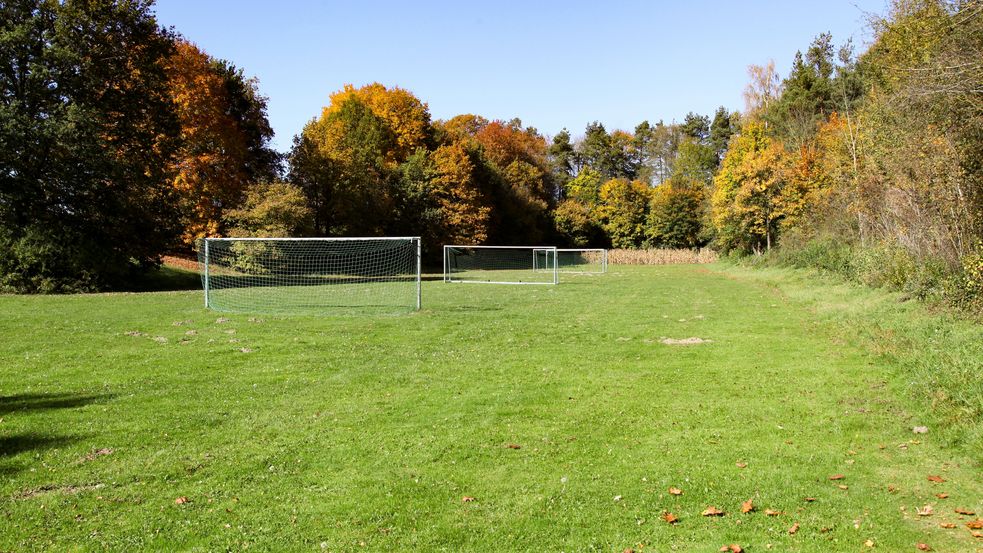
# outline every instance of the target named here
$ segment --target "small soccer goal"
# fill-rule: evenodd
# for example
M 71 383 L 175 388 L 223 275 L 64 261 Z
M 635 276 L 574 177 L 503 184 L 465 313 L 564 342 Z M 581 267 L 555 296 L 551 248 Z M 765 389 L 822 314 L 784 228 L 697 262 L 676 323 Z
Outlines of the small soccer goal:
M 558 284 L 556 247 L 530 246 L 475 246 L 445 245 L 444 250 L 444 281 L 499 284 Z
M 558 271 L 562 273 L 591 274 L 602 274 L 607 272 L 607 250 L 603 249 L 556 249 Z
M 421 306 L 420 238 L 416 237 L 379 238 L 206 238 L 200 242 L 198 254 L 207 308 L 221 311 L 285 314 L 395 313 L 416 310 Z

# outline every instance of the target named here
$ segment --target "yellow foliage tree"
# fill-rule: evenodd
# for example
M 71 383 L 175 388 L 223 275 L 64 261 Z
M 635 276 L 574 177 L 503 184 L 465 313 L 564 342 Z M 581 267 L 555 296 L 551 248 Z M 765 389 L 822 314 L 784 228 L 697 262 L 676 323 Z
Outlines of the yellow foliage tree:
M 386 161 L 397 163 L 404 161 L 420 147 L 425 147 L 430 131 L 430 116 L 428 105 L 407 90 L 397 87 L 388 88 L 377 82 L 357 88 L 349 84 L 330 96 L 330 105 L 323 110 L 322 119 L 327 119 L 330 114 L 338 110 L 350 98 L 356 98 L 364 104 L 378 117 L 384 120 L 395 136 L 395 143 L 391 149 L 385 153 Z
M 430 181 L 431 189 L 441 214 L 445 242 L 465 244 L 479 244 L 487 240 L 490 227 L 492 210 L 490 198 L 481 187 L 481 183 L 476 174 L 480 160 L 476 160 L 478 153 L 470 149 L 466 143 L 459 142 L 440 147 L 432 153 L 433 174 Z
M 614 248 L 636 248 L 642 246 L 646 237 L 646 225 L 652 190 L 648 185 L 640 181 L 630 181 L 626 179 L 611 179 L 603 184 L 600 189 L 600 204 L 596 209 Z

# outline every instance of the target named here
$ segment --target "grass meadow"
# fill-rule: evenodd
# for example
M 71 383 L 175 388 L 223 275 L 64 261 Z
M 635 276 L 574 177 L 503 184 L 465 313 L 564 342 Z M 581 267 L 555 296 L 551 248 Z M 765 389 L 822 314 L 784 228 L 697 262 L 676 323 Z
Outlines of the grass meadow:
M 60 550 L 261 551 L 713 551 L 737 543 L 746 551 L 916 551 L 919 543 L 938 551 L 983 552 L 970 527 L 983 510 L 981 413 L 983 340 L 980 324 L 944 318 L 889 294 L 823 281 L 804 273 L 713 265 L 613 266 L 605 276 L 564 276 L 560 286 L 508 286 L 423 282 L 423 311 L 397 316 L 284 317 L 207 312 L 197 290 L 61 296 L 0 296 L 0 551 Z M 702 338 L 704 343 L 668 346 L 663 339 Z M 702 516 L 712 506 L 724 515 Z

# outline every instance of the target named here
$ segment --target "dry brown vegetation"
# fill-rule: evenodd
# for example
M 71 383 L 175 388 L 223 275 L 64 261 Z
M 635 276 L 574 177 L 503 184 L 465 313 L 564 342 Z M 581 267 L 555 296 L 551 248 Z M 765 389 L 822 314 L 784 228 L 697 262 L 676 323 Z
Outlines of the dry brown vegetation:
M 608 251 L 608 262 L 611 264 L 644 265 L 689 264 L 704 264 L 716 262 L 718 257 L 716 252 L 708 248 L 698 249 L 653 249 L 636 250 L 622 249 L 613 249 Z

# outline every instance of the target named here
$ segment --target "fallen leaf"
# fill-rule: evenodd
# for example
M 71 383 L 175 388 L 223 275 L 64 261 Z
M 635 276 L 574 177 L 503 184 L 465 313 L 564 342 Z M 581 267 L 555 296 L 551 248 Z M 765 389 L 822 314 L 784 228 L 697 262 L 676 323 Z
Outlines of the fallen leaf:
M 941 528 L 951 529 L 956 528 L 956 524 L 949 522 L 944 522 L 939 524 Z
M 679 520 L 677 516 L 665 510 L 661 516 L 664 521 L 670 524 L 675 524 L 679 522 Z
M 928 432 L 928 427 L 926 426 L 917 426 L 913 427 L 913 432 L 917 434 L 924 434 Z
M 189 499 L 186 496 L 182 496 L 175 499 L 175 504 L 179 505 L 189 503 Z
M 932 549 L 930 546 L 924 543 L 918 543 L 917 545 L 916 543 L 916 548 L 921 551 L 931 551 Z
M 799 530 L 800 526 L 798 522 L 795 522 L 788 530 L 789 535 L 793 535 Z
M 955 512 L 959 514 L 968 516 L 972 516 L 976 514 L 975 512 L 968 509 L 962 508 L 957 508 L 956 507 Z
M 926 505 L 916 510 L 918 516 L 932 516 L 934 511 L 932 505 Z
M 728 553 L 726 552 L 735 553 L 743 553 L 743 550 L 740 545 L 736 544 L 726 545 L 721 547 L 719 551 L 723 553 Z
M 683 494 L 683 491 L 680 489 L 675 487 L 671 487 L 668 489 L 668 493 L 672 495 L 678 496 Z
M 927 478 L 928 481 L 938 483 L 942 483 L 946 482 L 946 480 L 940 476 L 936 475 L 929 475 Z
M 748 500 L 742 503 L 741 510 L 741 514 L 745 514 L 754 510 L 754 507 L 752 499 L 748 499 Z
M 747 463 L 738 461 L 740 462 L 736 462 L 736 465 L 737 467 L 742 469 L 747 467 L 748 465 Z
M 978 519 L 973 521 L 967 522 L 966 527 L 972 530 L 976 530 L 983 529 L 983 519 Z
M 517 444 L 509 444 L 508 443 L 507 448 L 516 450 L 521 449 L 521 445 Z
M 808 502 L 812 502 L 816 501 L 816 498 L 812 497 L 808 497 L 804 498 L 804 501 Z
M 945 492 L 941 492 L 941 493 L 936 494 L 936 497 L 940 499 L 944 499 L 949 497 L 949 494 Z
M 983 531 L 971 531 L 971 535 L 975 538 L 983 538 Z
M 477 500 L 473 497 L 467 496 L 463 496 L 462 498 L 462 502 L 465 503 L 474 502 Z
M 713 506 L 707 506 L 709 507 L 702 512 L 702 516 L 708 517 L 711 516 L 723 516 L 725 513 Z
M 865 541 L 864 544 L 866 547 L 871 548 L 875 547 L 875 544 L 873 540 L 869 539 Z
M 764 513 L 768 516 L 777 516 L 781 514 L 781 511 L 774 510 L 770 509 L 766 509 Z
M 845 479 L 845 475 L 841 474 L 835 474 L 830 476 L 829 475 L 829 480 L 833 481 Z
M 850 487 L 847 485 L 841 484 L 837 486 L 837 487 L 842 490 L 846 490 Z
M 616 495 L 615 497 L 614 495 L 613 501 L 618 502 L 619 502 L 622 500 L 622 496 L 620 495 Z
M 888 488 L 889 493 L 893 493 L 897 491 L 897 487 L 893 485 L 888 485 L 887 490 Z

